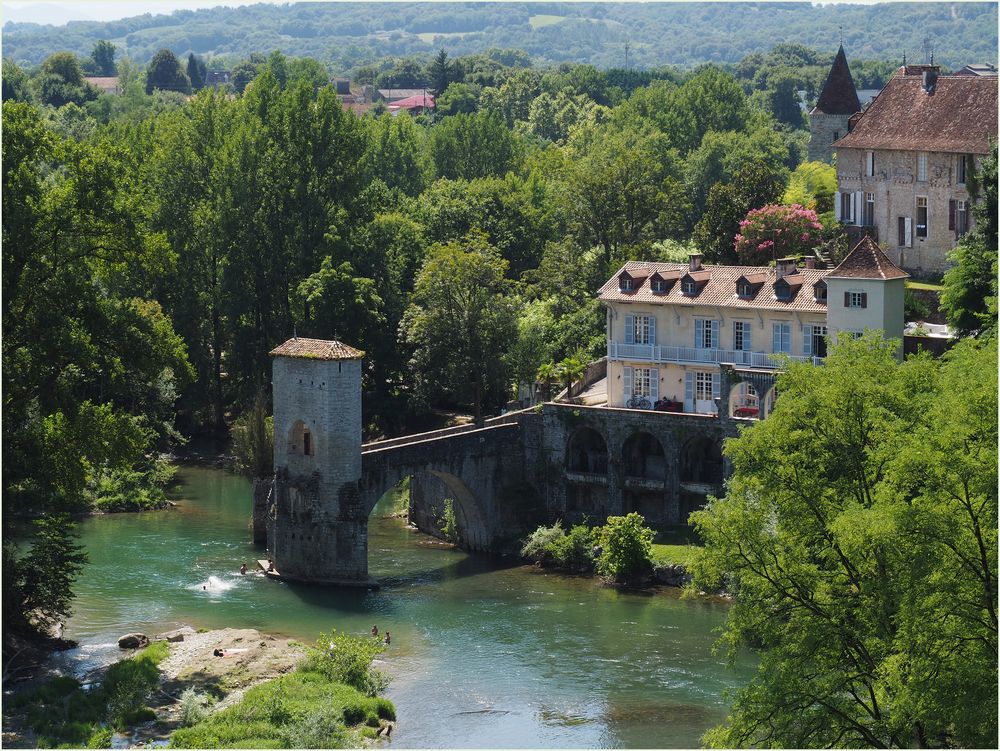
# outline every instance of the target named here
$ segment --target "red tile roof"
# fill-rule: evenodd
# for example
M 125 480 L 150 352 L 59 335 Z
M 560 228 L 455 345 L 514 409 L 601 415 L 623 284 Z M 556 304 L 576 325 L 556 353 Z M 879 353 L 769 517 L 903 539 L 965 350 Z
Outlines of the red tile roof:
M 623 270 L 634 276 L 647 277 L 654 272 L 687 274 L 689 270 L 688 264 L 630 261 L 599 289 L 598 297 L 607 302 L 694 306 L 723 306 L 732 309 L 763 309 L 826 313 L 826 304 L 814 300 L 813 286 L 821 281 L 828 272 L 824 270 L 799 269 L 792 277 L 794 283 L 801 279 L 802 285 L 799 293 L 788 300 L 779 300 L 774 296 L 773 284 L 776 280 L 776 270 L 771 267 L 722 266 L 703 266 L 701 270 L 690 273 L 706 280 L 696 295 L 684 295 L 680 285 L 673 285 L 668 292 L 653 292 L 648 281 L 629 291 L 621 291 L 618 280 Z M 737 296 L 736 283 L 743 276 L 758 278 L 766 284 L 751 298 L 741 298 Z
M 833 144 L 836 149 L 852 148 L 987 154 L 990 149 L 990 141 L 997 138 L 998 79 L 994 77 L 966 76 L 938 76 L 932 95 L 925 92 L 921 75 L 906 75 L 900 70 L 858 119 L 851 131 Z
M 825 114 L 848 115 L 861 111 L 861 107 L 854 82 L 850 72 L 842 44 L 836 55 L 815 107 L 812 112 L 817 112 Z
M 887 280 L 910 277 L 907 273 L 893 264 L 885 254 L 871 238 L 866 236 L 844 259 L 828 276 L 832 278 L 855 278 Z
M 324 340 L 296 337 L 288 340 L 268 353 L 272 356 L 279 356 L 308 359 L 333 360 L 361 359 L 365 353 L 335 340 Z

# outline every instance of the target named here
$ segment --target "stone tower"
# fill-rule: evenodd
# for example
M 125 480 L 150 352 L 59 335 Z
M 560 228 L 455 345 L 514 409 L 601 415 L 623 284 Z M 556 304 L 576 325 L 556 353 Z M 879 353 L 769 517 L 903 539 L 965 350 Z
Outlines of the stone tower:
M 361 360 L 364 353 L 339 342 L 295 337 L 269 352 L 273 359 L 274 447 L 274 493 L 268 521 L 268 549 L 278 572 L 283 578 L 332 584 L 369 585 L 367 566 L 367 515 L 360 509 L 359 482 L 361 475 Z
M 847 134 L 849 117 L 862 110 L 854 82 L 850 72 L 843 46 L 841 44 L 835 57 L 830 72 L 821 92 L 816 105 L 810 112 L 810 139 L 808 149 L 808 160 L 832 163 L 834 141 Z

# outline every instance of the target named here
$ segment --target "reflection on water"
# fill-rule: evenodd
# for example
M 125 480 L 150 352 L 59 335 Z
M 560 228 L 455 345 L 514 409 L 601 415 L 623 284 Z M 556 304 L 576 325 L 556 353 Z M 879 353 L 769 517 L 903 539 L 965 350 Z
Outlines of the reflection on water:
M 95 517 L 81 524 L 82 539 L 92 559 L 77 587 L 79 594 L 67 633 L 87 645 L 79 654 L 87 666 L 118 656 L 116 637 L 133 630 L 154 633 L 179 626 L 256 628 L 309 641 L 331 628 L 366 634 L 374 623 L 393 636 L 382 667 L 394 677 L 388 696 L 397 704 L 399 724 L 391 745 L 398 747 L 685 747 L 696 746 L 703 731 L 725 718 L 723 691 L 744 682 L 749 673 L 749 662 L 732 671 L 710 652 L 725 609 L 717 603 L 680 601 L 672 589 L 644 596 L 604 587 L 589 579 L 561 577 L 518 564 L 421 544 L 426 538 L 375 510 L 369 529 L 370 571 L 382 584 L 380 591 L 342 590 L 274 581 L 258 574 L 239 575 L 241 562 L 252 571 L 261 551 L 249 544 L 250 491 L 246 481 L 215 469 L 182 468 L 179 507 L 168 511 Z

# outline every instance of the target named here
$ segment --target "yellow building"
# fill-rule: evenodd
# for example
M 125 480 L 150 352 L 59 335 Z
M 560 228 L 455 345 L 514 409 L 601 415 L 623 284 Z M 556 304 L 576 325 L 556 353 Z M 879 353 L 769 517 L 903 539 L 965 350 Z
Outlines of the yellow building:
M 742 378 L 729 395 L 729 409 L 733 417 L 760 418 L 769 411 L 776 396 L 773 388 L 758 394 L 752 383 L 770 383 L 774 379 L 753 377 L 773 374 L 785 356 L 792 360 L 823 361 L 828 338 L 842 331 L 859 334 L 866 329 L 881 329 L 887 337 L 902 338 L 904 324 L 903 297 L 905 273 L 893 264 L 873 241 L 865 237 L 834 271 L 798 266 L 795 259 L 780 259 L 774 267 L 705 266 L 700 254 L 691 254 L 689 263 L 628 262 L 600 288 L 599 296 L 607 308 L 607 398 L 609 407 L 627 407 L 715 415 L 721 398 L 721 366 L 729 363 Z

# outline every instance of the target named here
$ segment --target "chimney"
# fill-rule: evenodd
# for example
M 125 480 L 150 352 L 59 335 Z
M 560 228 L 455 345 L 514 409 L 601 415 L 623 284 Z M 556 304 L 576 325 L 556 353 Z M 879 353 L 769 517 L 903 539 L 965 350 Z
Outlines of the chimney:
M 700 253 L 689 253 L 689 271 L 693 272 L 701 269 L 703 255 Z
M 922 87 L 928 95 L 933 95 L 938 77 L 938 70 L 933 68 L 931 69 L 924 69 L 922 77 Z
M 816 268 L 816 260 L 815 256 L 810 255 L 805 258 L 805 268 L 811 270 Z
M 780 279 L 787 275 L 790 275 L 796 273 L 796 258 L 783 258 L 776 261 L 776 278 Z

